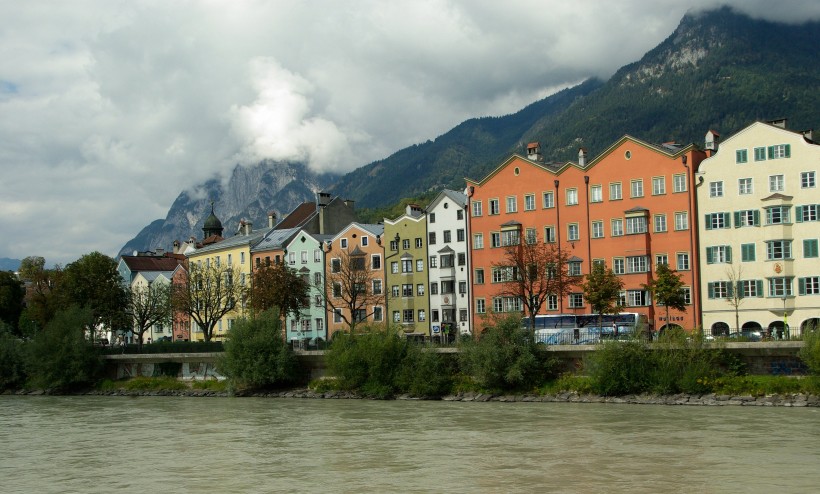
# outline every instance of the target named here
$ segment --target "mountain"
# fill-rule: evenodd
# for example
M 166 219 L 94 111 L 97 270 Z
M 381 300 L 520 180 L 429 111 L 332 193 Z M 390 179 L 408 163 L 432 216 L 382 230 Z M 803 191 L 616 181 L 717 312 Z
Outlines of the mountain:
M 21 264 L 21 260 L 16 259 L 4 258 L 0 258 L 0 271 L 17 271 Z
M 203 222 L 210 213 L 210 203 L 214 200 L 214 209 L 224 228 L 223 237 L 235 235 L 240 219 L 252 220 L 255 229 L 266 227 L 268 223 L 267 212 L 274 211 L 279 219 L 303 202 L 315 200 L 315 193 L 329 186 L 338 176 L 312 173 L 301 164 L 265 160 L 253 166 L 236 166 L 226 184 L 216 179 L 212 179 L 198 186 L 192 191 L 183 191 L 176 199 L 164 219 L 155 220 L 124 245 L 119 254 L 131 254 L 135 251 L 147 251 L 159 248 L 170 250 L 174 240 L 184 241 L 193 236 L 201 240 Z
M 706 130 L 713 129 L 728 136 L 754 121 L 789 117 L 789 127 L 799 130 L 818 127 L 820 102 L 820 52 L 820 22 L 789 25 L 752 19 L 726 8 L 686 15 L 672 34 L 639 61 L 620 68 L 607 82 L 591 80 L 530 105 L 517 113 L 501 117 L 470 119 L 432 141 L 405 148 L 385 159 L 373 162 L 342 177 L 331 190 L 336 194 L 356 200 L 359 207 L 378 207 L 393 203 L 397 198 L 418 196 L 432 189 L 447 187 L 459 190 L 464 187 L 464 177 L 481 179 L 514 151 L 523 154 L 527 142 L 539 141 L 546 160 L 563 162 L 577 159 L 578 147 L 585 147 L 592 158 L 626 133 L 650 142 L 702 143 Z

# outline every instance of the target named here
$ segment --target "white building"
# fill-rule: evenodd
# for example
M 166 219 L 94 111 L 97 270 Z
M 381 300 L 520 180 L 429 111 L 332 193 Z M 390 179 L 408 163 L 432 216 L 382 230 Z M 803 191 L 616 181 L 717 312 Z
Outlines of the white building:
M 699 237 L 703 325 L 706 334 L 723 335 L 734 331 L 770 333 L 777 337 L 784 336 L 784 327 L 788 327 L 793 336 L 810 325 L 820 323 L 820 260 L 818 253 L 820 194 L 817 187 L 817 172 L 820 167 L 820 147 L 803 133 L 786 130 L 784 120 L 772 123 L 754 123 L 718 145 L 714 133 L 710 133 L 717 152 L 701 163 L 697 198 L 699 213 Z
M 435 336 L 440 331 L 458 328 L 458 334 L 472 334 L 470 319 L 470 272 L 468 248 L 467 196 L 461 192 L 445 189 L 426 207 L 428 240 L 427 247 L 429 273 L 430 321 L 432 331 Z

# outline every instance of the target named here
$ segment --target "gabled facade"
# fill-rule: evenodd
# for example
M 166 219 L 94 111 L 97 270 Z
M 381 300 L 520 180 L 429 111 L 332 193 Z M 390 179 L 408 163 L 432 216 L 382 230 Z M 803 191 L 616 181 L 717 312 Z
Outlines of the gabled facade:
M 467 197 L 461 192 L 445 189 L 426 207 L 427 231 L 427 262 L 429 273 L 430 322 L 434 334 L 446 334 L 448 340 L 460 334 L 469 334 L 473 331 L 470 319 L 470 278 L 468 216 L 466 209 Z
M 787 130 L 783 121 L 780 126 L 759 122 L 752 124 L 721 143 L 716 153 L 701 164 L 700 175 L 703 182 L 698 188 L 699 219 L 704 329 L 707 335 L 721 336 L 736 331 L 747 333 L 757 332 L 782 337 L 787 325 L 793 335 L 813 324 L 820 324 L 820 258 L 817 253 L 820 234 L 820 194 L 817 187 L 817 174 L 820 167 L 820 147 L 800 133 Z
M 349 329 L 343 318 L 366 323 L 385 323 L 385 296 L 384 249 L 382 245 L 382 239 L 384 235 L 384 224 L 362 224 L 354 222 L 343 229 L 325 244 L 325 254 L 326 292 L 328 316 L 327 325 L 329 339 L 337 331 L 345 331 Z M 351 308 L 345 304 L 345 298 L 350 298 L 347 294 L 348 289 L 343 287 L 341 283 L 332 287 L 334 278 L 338 278 L 340 273 L 349 268 L 343 264 L 345 260 L 351 261 L 355 271 L 360 269 L 364 272 L 363 279 L 367 279 L 367 286 L 357 287 L 366 295 L 360 298 L 362 302 L 353 307 L 355 314 L 351 314 Z
M 131 289 L 148 290 L 150 287 L 158 285 L 170 286 L 174 271 L 144 271 L 136 274 L 131 284 Z M 159 323 L 151 326 L 143 335 L 143 342 L 148 343 L 157 342 L 160 338 L 165 339 L 173 339 L 173 324 L 169 325 L 167 324 Z M 134 343 L 136 336 L 129 338 L 128 343 Z
M 284 259 L 288 266 L 304 279 L 310 288 L 309 303 L 308 307 L 300 313 L 298 319 L 293 315 L 288 315 L 286 334 L 287 341 L 302 340 L 327 339 L 327 313 L 322 286 L 322 281 L 325 275 L 325 255 L 324 250 L 325 242 L 331 240 L 332 236 L 312 234 L 302 230 L 297 232 L 285 246 L 286 255 Z
M 568 257 L 570 274 L 580 277 L 589 273 L 593 262 L 604 263 L 625 281 L 621 297 L 625 312 L 633 312 L 647 316 L 651 329 L 658 331 L 671 324 L 692 330 L 698 323 L 695 234 L 692 222 L 695 207 L 693 173 L 706 154 L 692 146 L 652 145 L 626 135 L 593 160 L 587 161 L 586 150 L 580 149 L 578 163 L 549 164 L 513 155 L 481 181 L 468 180 L 473 306 L 476 328 L 489 312 L 521 312 L 523 305 L 519 299 L 499 296 L 502 279 L 494 265 L 502 260 L 505 246 L 525 239 L 553 243 Z M 686 312 L 670 311 L 670 321 L 665 320 L 665 310 L 657 307 L 643 285 L 650 281 L 658 263 L 667 263 L 683 277 L 689 302 Z M 566 297 L 550 297 L 542 310 L 543 314 L 591 314 L 591 309 L 584 299 L 581 288 Z
M 426 338 L 430 336 L 429 306 L 427 293 L 428 279 L 426 237 L 426 218 L 422 209 L 415 205 L 408 205 L 405 214 L 393 220 L 384 219 L 384 237 L 389 243 L 385 260 L 387 307 L 388 317 L 393 324 L 402 328 L 405 334 Z

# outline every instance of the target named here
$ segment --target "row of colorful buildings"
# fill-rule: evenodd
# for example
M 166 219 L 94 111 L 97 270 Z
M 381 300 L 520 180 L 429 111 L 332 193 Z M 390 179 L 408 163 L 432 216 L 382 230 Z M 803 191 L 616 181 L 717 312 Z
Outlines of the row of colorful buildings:
M 570 275 L 585 276 L 597 262 L 613 270 L 625 282 L 620 301 L 626 311 L 645 315 L 653 332 L 673 326 L 703 329 L 707 334 L 720 335 L 733 331 L 801 330 L 820 321 L 820 259 L 818 253 L 820 195 L 816 186 L 816 171 L 820 164 L 820 148 L 807 132 L 789 131 L 783 121 L 754 123 L 722 142 L 719 133 L 708 131 L 704 145 L 651 144 L 626 135 L 594 158 L 581 148 L 576 162 L 546 162 L 538 143 L 528 144 L 526 155 L 514 154 L 480 180 L 467 179 L 464 192 L 444 190 L 426 207 L 408 206 L 405 215 L 376 224 L 358 223 L 353 204 L 320 192 L 315 202 L 302 204 L 278 223 L 271 214 L 267 227 L 255 231 L 250 223 L 241 224 L 236 235 L 222 238 L 222 225 L 212 212 L 205 225 L 203 241 L 175 245 L 175 252 L 184 254 L 187 263 L 222 263 L 239 268 L 243 283 L 256 268 L 283 262 L 311 283 L 310 308 L 287 321 L 288 340 L 326 338 L 347 327 L 348 319 L 397 324 L 414 337 L 480 332 L 489 313 L 523 312 L 521 300 L 502 291 L 505 274 L 499 265 L 506 247 L 519 241 L 553 243 L 566 254 Z M 659 264 L 667 264 L 683 277 L 687 310 L 659 308 L 646 288 Z M 580 289 L 563 297 L 549 296 L 542 310 L 542 314 L 590 314 L 591 310 Z M 349 264 L 367 273 L 366 281 L 352 288 L 331 282 Z M 353 313 L 337 300 L 344 290 L 356 290 L 365 295 Z M 235 319 L 243 314 L 241 307 L 220 322 L 214 337 L 222 339 Z M 190 339 L 198 339 L 197 327 L 191 327 Z

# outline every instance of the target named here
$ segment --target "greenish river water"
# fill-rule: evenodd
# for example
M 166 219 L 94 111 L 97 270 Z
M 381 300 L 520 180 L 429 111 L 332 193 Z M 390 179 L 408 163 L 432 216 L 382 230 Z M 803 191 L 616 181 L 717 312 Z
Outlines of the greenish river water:
M 228 398 L 0 396 L 0 493 L 134 492 L 139 493 L 186 492 L 420 492 L 491 493 L 524 492 L 631 493 L 820 492 L 820 408 L 684 407 L 637 405 L 546 403 L 502 403 Z

